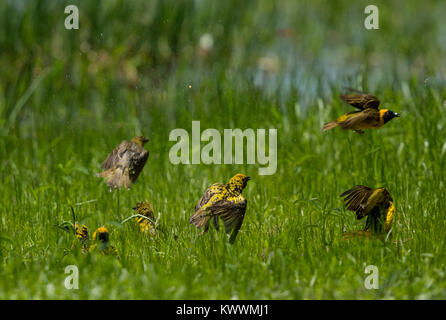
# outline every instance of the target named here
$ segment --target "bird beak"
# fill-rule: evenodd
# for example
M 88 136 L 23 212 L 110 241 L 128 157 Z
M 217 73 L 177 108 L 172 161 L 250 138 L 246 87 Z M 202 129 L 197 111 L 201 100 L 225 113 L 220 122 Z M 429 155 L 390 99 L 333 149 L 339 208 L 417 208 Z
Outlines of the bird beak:
M 133 207 L 132 209 L 136 211 L 137 209 L 137 207 Z
M 246 181 L 249 181 L 251 179 L 248 175 L 246 178 Z
M 150 141 L 148 140 L 150 139 L 146 138 L 144 139 L 144 143 L 146 143 Z
M 400 114 L 396 113 L 395 112 L 395 117 L 400 117 Z

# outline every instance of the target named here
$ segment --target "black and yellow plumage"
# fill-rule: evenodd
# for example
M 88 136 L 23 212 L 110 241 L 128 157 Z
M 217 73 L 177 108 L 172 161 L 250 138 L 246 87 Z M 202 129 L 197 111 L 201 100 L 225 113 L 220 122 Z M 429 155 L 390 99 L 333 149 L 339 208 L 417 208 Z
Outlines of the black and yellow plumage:
M 223 220 L 226 234 L 231 234 L 229 239 L 230 243 L 234 242 L 241 227 L 244 219 L 247 205 L 247 200 L 243 197 L 242 192 L 250 178 L 243 174 L 236 174 L 226 185 L 218 183 L 211 185 L 206 191 L 195 207 L 195 212 L 190 218 L 190 223 L 194 225 L 198 228 L 204 228 L 203 234 L 208 231 L 211 218 L 217 230 L 219 229 L 219 217 Z
M 77 222 L 75 225 L 75 233 L 76 241 L 81 244 L 82 252 L 84 254 L 88 252 L 89 246 L 90 244 L 88 227 L 84 224 L 80 226 Z M 73 250 L 76 246 L 76 245 L 73 241 L 72 248 Z
M 90 247 L 89 251 L 92 252 L 97 251 L 101 252 L 102 255 L 112 255 L 117 256 L 119 257 L 117 249 L 113 247 L 110 243 L 109 238 L 109 232 L 107 228 L 103 227 L 99 227 L 93 234 L 92 241 L 93 239 L 93 243 Z
M 346 114 L 333 121 L 327 123 L 323 126 L 322 131 L 326 131 L 339 126 L 345 130 L 352 130 L 358 133 L 364 133 L 363 129 L 375 128 L 379 128 L 395 117 L 399 117 L 400 115 L 388 109 L 379 109 L 380 102 L 376 96 L 353 89 L 349 89 L 356 93 L 341 95 L 340 98 L 347 103 L 360 110 L 358 111 L 353 111 Z
M 135 210 L 137 214 L 144 216 L 145 217 L 137 217 L 136 220 L 141 232 L 145 232 L 149 233 L 153 235 L 156 233 L 156 220 L 153 211 L 153 209 L 150 203 L 146 201 L 144 201 L 136 204 L 136 206 L 132 209 Z
M 364 231 L 375 233 L 387 233 L 390 231 L 395 212 L 395 209 L 392 198 L 389 192 L 384 188 L 379 188 L 373 189 L 366 186 L 359 185 L 342 193 L 340 196 L 345 197 L 344 201 L 348 210 L 355 212 L 357 219 L 362 219 L 363 217 L 367 217 L 366 225 Z
M 131 183 L 135 183 L 145 164 L 149 156 L 149 151 L 145 150 L 144 146 L 148 139 L 142 136 L 135 136 L 130 142 L 125 140 L 120 143 L 108 156 L 101 166 L 104 171 L 96 175 L 106 178 L 106 184 L 112 188 L 120 189 L 123 186 L 130 188 Z

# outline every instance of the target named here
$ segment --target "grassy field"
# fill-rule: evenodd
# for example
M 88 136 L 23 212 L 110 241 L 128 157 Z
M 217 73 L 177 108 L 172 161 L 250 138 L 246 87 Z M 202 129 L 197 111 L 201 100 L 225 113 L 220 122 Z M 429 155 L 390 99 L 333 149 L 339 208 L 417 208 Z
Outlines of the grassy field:
M 64 29 L 64 8 L 70 1 L 1 1 L 0 11 L 0 299 L 446 299 L 445 174 L 446 166 L 445 65 L 446 44 L 445 3 L 440 1 L 374 1 L 380 10 L 380 30 L 366 30 L 363 26 L 365 1 L 242 1 L 169 1 L 74 1 L 80 12 L 80 30 Z M 173 165 L 169 160 L 169 133 L 177 127 L 190 131 L 193 120 L 201 121 L 201 129 L 278 129 L 277 173 L 267 176 L 258 175 L 259 165 Z M 240 171 L 252 177 L 244 193 L 249 202 L 244 223 L 234 245 L 228 244 L 225 233 L 212 230 L 202 238 L 188 220 L 196 203 L 211 183 L 224 182 Z M 344 209 L 340 193 L 358 184 L 387 187 L 396 203 L 396 214 L 390 240 L 358 239 L 339 241 L 343 230 L 361 230 L 365 222 Z M 337 130 L 321 133 L 323 123 L 353 109 L 338 99 L 344 85 L 376 93 L 383 105 L 402 115 L 379 130 L 369 130 L 364 135 Z M 149 137 L 150 157 L 138 181 L 131 189 L 112 192 L 96 175 L 104 158 L 118 143 L 139 133 Z M 111 232 L 111 244 L 118 249 L 121 259 L 69 250 L 74 237 L 54 226 L 71 219 L 70 204 L 74 207 L 77 220 L 88 225 L 91 231 L 104 224 Z M 143 199 L 151 202 L 165 232 L 156 237 L 142 235 L 133 222 L 120 223 L 134 213 L 130 208 Z M 368 290 L 364 288 L 365 266 L 374 264 L 379 270 L 379 290 Z M 67 290 L 64 285 L 66 265 L 79 266 L 79 290 Z

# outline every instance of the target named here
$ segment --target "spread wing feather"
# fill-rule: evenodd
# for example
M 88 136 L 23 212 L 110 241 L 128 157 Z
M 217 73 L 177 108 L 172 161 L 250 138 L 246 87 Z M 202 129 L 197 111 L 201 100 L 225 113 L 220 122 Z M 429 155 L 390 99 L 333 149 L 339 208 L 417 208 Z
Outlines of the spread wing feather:
M 371 189 L 371 188 L 365 186 L 359 185 L 355 187 L 346 191 L 339 196 L 343 197 L 346 204 L 348 210 L 356 212 L 357 219 L 360 219 L 367 215 L 376 208 L 383 206 L 387 206 L 389 201 L 393 201 L 388 191 L 384 188 Z
M 232 231 L 229 242 L 234 242 L 237 235 L 242 225 L 244 218 L 246 210 L 247 202 L 245 198 L 244 200 L 236 203 L 234 201 L 224 200 L 218 202 L 209 208 L 213 215 L 217 215 L 222 219 L 224 223 L 225 231 L 228 235 Z
M 130 162 L 129 166 L 130 170 L 130 178 L 132 182 L 136 182 L 136 181 L 138 177 L 145 165 L 149 156 L 149 151 L 146 150 L 141 147 L 137 146 L 141 150 L 133 151 L 131 153 Z
M 109 169 L 116 165 L 120 160 L 122 158 L 123 154 L 128 148 L 129 142 L 125 140 L 123 140 L 108 156 L 104 161 L 101 166 L 102 169 Z
M 195 213 L 191 217 L 189 221 L 190 223 L 195 225 L 196 227 L 200 228 L 204 226 L 206 231 L 209 227 L 209 224 L 212 213 L 202 209 L 202 207 L 206 205 L 210 201 L 212 197 L 222 192 L 224 188 L 224 185 L 219 183 L 215 183 L 208 188 L 205 193 L 202 197 L 197 203 L 195 207 Z M 218 220 L 218 216 L 214 216 L 213 221 L 214 227 L 219 230 Z
M 218 231 L 218 219 L 221 218 L 224 224 L 226 234 L 232 233 L 228 242 L 233 243 L 242 225 L 244 217 L 246 211 L 247 201 L 241 194 L 237 197 L 232 199 L 224 195 L 226 186 L 222 184 L 217 183 L 210 186 L 202 197 L 197 203 L 195 207 L 195 213 L 191 217 L 189 222 L 199 228 L 205 227 L 204 233 L 206 232 L 209 226 L 210 220 L 212 219 L 215 227 Z
M 124 185 L 129 189 L 131 182 L 135 183 L 137 179 L 148 159 L 149 152 L 135 142 L 130 142 L 123 140 L 108 156 L 101 166 L 105 170 L 98 174 L 99 177 L 107 177 L 106 183 L 111 187 L 120 188 Z
M 240 216 L 235 223 L 234 228 L 233 226 L 233 231 L 230 237 L 229 242 L 230 243 L 234 243 L 235 240 L 242 225 L 244 217 L 244 214 Z
M 363 209 L 362 205 L 366 202 L 368 198 L 373 191 L 370 187 L 359 185 L 355 187 L 344 192 L 339 196 L 344 197 L 344 201 L 348 210 L 356 212 L 357 216 L 357 220 L 363 218 Z
M 361 110 L 364 110 L 368 108 L 378 109 L 380 102 L 376 96 L 369 94 L 353 89 L 349 88 L 349 90 L 355 92 L 355 94 L 344 94 L 340 96 L 341 99 L 352 106 Z

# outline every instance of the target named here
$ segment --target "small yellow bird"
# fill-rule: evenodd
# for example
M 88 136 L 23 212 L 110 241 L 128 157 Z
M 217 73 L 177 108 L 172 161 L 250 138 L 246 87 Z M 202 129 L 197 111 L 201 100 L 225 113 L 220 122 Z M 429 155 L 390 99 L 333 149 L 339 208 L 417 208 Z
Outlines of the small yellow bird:
M 93 234 L 92 241 L 93 239 L 94 244 L 90 247 L 90 251 L 100 250 L 98 251 L 100 251 L 102 255 L 114 255 L 119 257 L 117 250 L 117 249 L 112 246 L 111 245 L 109 241 L 109 232 L 107 228 L 103 227 L 99 227 Z
M 135 136 L 130 142 L 125 140 L 120 143 L 108 156 L 101 166 L 105 171 L 97 174 L 98 177 L 105 177 L 108 186 L 119 189 L 124 185 L 126 188 L 130 188 L 131 182 L 135 183 L 145 164 L 149 156 L 149 152 L 143 148 L 144 146 L 149 140 L 143 136 Z
M 374 233 L 387 233 L 390 231 L 395 212 L 395 209 L 392 198 L 389 192 L 384 188 L 373 189 L 366 186 L 359 185 L 342 193 L 340 196 L 343 197 L 348 210 L 356 212 L 357 219 L 361 219 L 367 215 L 366 225 L 364 231 Z
M 228 184 L 225 185 L 218 183 L 212 185 L 208 188 L 203 196 L 198 202 L 195 208 L 195 212 L 190 218 L 190 223 L 199 228 L 205 227 L 201 235 L 208 231 L 211 218 L 213 218 L 213 222 L 216 229 L 219 230 L 218 218 L 220 217 L 224 222 L 225 230 L 227 234 L 231 233 L 229 240 L 230 244 L 234 242 L 239 231 L 242 225 L 246 210 L 247 204 L 247 200 L 243 197 L 242 192 L 251 178 L 243 174 L 237 174 L 230 179 Z
M 137 214 L 138 214 L 143 216 L 147 218 L 139 217 L 137 217 L 136 220 L 141 232 L 147 232 L 153 235 L 156 233 L 155 224 L 156 226 L 156 221 L 151 204 L 146 201 L 144 201 L 136 204 L 136 206 L 132 209 L 135 210 Z
M 77 240 L 81 245 L 82 251 L 85 255 L 88 251 L 88 249 L 90 244 L 88 228 L 84 223 L 81 227 L 77 222 L 75 225 L 75 236 Z M 75 243 L 73 241 L 72 248 L 73 250 L 76 246 Z
M 333 121 L 327 123 L 323 126 L 322 131 L 326 131 L 339 126 L 345 130 L 352 130 L 360 134 L 364 133 L 363 129 L 375 128 L 379 128 L 381 127 L 395 117 L 400 117 L 400 115 L 388 109 L 378 109 L 380 102 L 375 96 L 353 89 L 349 89 L 357 93 L 353 94 L 347 94 L 339 96 L 341 99 L 354 107 L 359 109 L 361 111 L 353 111 L 346 114 Z

